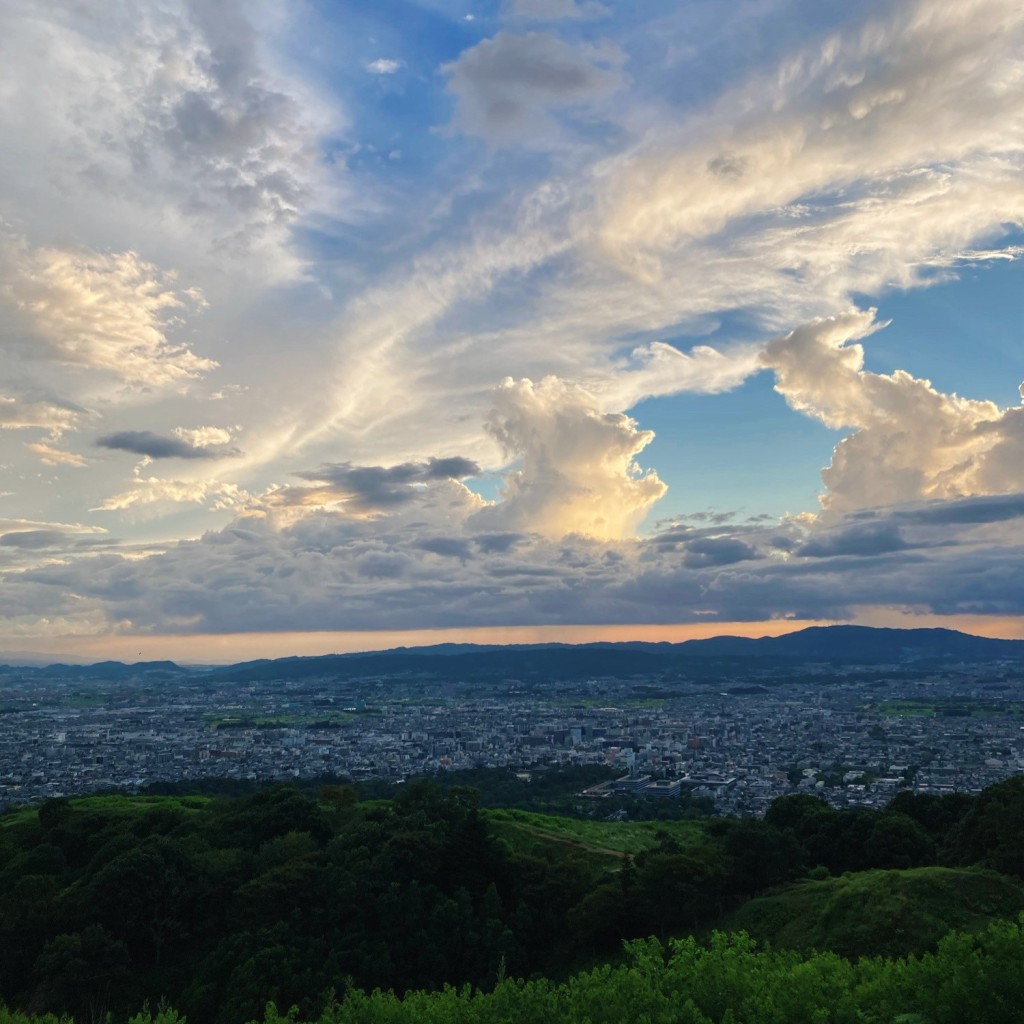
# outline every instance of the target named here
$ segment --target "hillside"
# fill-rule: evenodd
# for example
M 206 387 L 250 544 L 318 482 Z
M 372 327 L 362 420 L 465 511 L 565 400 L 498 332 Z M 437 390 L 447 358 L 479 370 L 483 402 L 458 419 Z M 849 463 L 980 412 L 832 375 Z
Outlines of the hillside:
M 949 930 L 979 931 L 995 920 L 1013 918 L 1024 909 L 1024 886 L 1017 880 L 991 871 L 928 867 L 916 869 L 860 872 L 822 880 L 802 880 L 751 900 L 717 924 L 728 931 L 741 930 L 776 947 L 800 950 L 830 950 L 848 957 L 879 954 L 900 955 L 932 949 Z

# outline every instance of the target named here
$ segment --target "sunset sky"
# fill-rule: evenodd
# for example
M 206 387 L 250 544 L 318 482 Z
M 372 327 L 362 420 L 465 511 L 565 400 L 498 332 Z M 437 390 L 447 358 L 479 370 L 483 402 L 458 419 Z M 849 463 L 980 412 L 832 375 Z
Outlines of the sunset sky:
M 672 639 L 726 632 L 760 635 L 820 622 L 947 626 L 1024 637 L 1024 9 L 1019 0 L 634 0 L 407 0 L 120 0 L 116 3 L 24 0 L 0 7 L 0 655 L 211 661 L 456 640 Z

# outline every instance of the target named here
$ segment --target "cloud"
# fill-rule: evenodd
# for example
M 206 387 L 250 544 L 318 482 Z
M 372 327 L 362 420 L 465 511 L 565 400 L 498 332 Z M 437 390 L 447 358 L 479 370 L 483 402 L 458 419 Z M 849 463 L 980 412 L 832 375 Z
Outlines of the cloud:
M 636 422 L 624 414 L 600 412 L 592 395 L 579 387 L 550 376 L 535 384 L 528 379 L 506 379 L 496 391 L 487 427 L 509 457 L 522 458 L 522 468 L 506 474 L 501 503 L 480 513 L 480 521 L 519 531 L 534 531 L 555 539 L 573 533 L 604 539 L 631 536 L 648 510 L 667 490 L 654 471 L 642 472 L 634 460 L 653 438 L 653 432 L 638 429 Z
M 594 0 L 585 0 L 581 4 L 575 0 L 511 0 L 506 4 L 510 14 L 515 17 L 531 21 L 545 21 L 572 20 L 605 17 L 612 13 L 607 6 Z
M 133 252 L 111 253 L 29 246 L 23 239 L 0 239 L 0 266 L 6 278 L 0 288 L 0 303 L 16 314 L 23 340 L 13 350 L 29 357 L 43 356 L 69 365 L 102 372 L 135 387 L 178 387 L 217 366 L 216 362 L 195 355 L 186 345 L 169 337 L 184 310 L 203 305 L 197 292 L 177 289 L 173 276 L 162 272 Z
M 551 128 L 550 111 L 557 109 L 586 107 L 606 97 L 622 85 L 623 79 L 619 67 L 624 56 L 611 44 L 603 50 L 578 50 L 550 33 L 532 32 L 522 35 L 501 32 L 463 52 L 457 60 L 443 66 L 442 70 L 449 78 L 448 88 L 457 98 L 457 123 L 462 130 L 482 135 L 497 142 L 536 142 Z
M 908 521 L 930 525 L 952 525 L 997 523 L 1024 517 L 1024 495 L 1017 494 L 977 497 L 941 502 L 931 502 L 922 506 L 912 506 L 899 512 L 899 517 Z
M 777 391 L 796 409 L 834 429 L 856 429 L 836 446 L 830 466 L 821 473 L 827 489 L 820 500 L 824 511 L 835 514 L 866 507 L 903 503 L 920 499 L 950 499 L 973 495 L 1008 493 L 1024 489 L 1024 408 L 1001 409 L 994 402 L 973 400 L 939 392 L 928 382 L 899 369 L 889 376 L 864 370 L 864 347 L 856 342 L 879 328 L 872 311 L 853 311 L 837 317 L 817 320 L 771 342 L 764 350 L 763 364 L 775 372 Z
M 752 371 L 754 346 L 803 322 L 849 308 L 852 294 L 923 285 L 949 274 L 979 251 L 994 251 L 1010 225 L 1024 223 L 1024 198 L 1018 186 L 1024 139 L 1016 94 L 1005 85 L 1018 73 L 1024 14 L 1005 0 L 963 4 L 880 5 L 849 15 L 839 27 L 792 44 L 766 38 L 761 64 L 731 74 L 720 92 L 651 94 L 647 79 L 599 101 L 612 123 L 556 156 L 556 169 L 536 180 L 500 179 L 501 198 L 481 195 L 469 222 L 439 214 L 435 226 L 452 223 L 456 231 L 429 231 L 413 258 L 391 262 L 380 283 L 359 293 L 335 323 L 336 366 L 266 448 L 277 457 L 298 443 L 356 446 L 362 461 L 387 461 L 417 437 L 428 450 L 456 448 L 493 469 L 496 458 L 475 429 L 475 413 L 486 408 L 495 365 L 517 377 L 575 379 L 591 391 L 604 411 L 625 412 L 648 393 L 729 389 Z M 459 107 L 484 124 L 489 93 L 460 76 L 480 63 L 479 74 L 488 82 L 485 56 L 524 36 L 504 33 L 465 52 L 449 73 L 476 105 Z M 687 74 L 686 61 L 668 37 L 659 82 Z M 721 339 L 712 346 L 647 341 L 650 337 L 692 338 L 713 333 Z M 530 116 L 545 117 L 546 99 L 527 105 Z M 379 401 L 381 392 L 402 396 L 392 404 Z M 518 84 L 508 101 L 519 110 Z
M 0 533 L 27 531 L 58 531 L 65 534 L 82 535 L 104 535 L 108 532 L 102 527 L 80 523 L 71 523 L 0 517 Z
M 15 208 L 28 208 L 39 177 L 53 182 L 54 217 L 78 224 L 111 215 L 205 249 L 204 256 L 229 251 L 237 258 L 261 252 L 275 273 L 293 277 L 298 263 L 287 251 L 289 227 L 324 182 L 316 151 L 318 138 L 339 120 L 312 91 L 268 61 L 268 48 L 259 35 L 272 27 L 255 23 L 267 10 L 232 0 L 212 5 L 194 0 L 176 0 L 156 6 L 143 0 L 129 0 L 115 8 L 54 7 L 43 0 L 29 0 L 2 16 L 11 79 L 0 121 L 5 136 L 19 138 L 19 146 L 0 161 L 5 180 L 26 179 L 10 196 Z M 86 193 L 95 210 L 79 209 Z
M 402 61 L 396 59 L 384 58 L 379 58 L 374 60 L 366 65 L 366 70 L 372 74 L 379 75 L 390 75 L 394 74 L 402 68 Z
M 38 457 L 46 465 L 54 466 L 63 465 L 79 468 L 84 468 L 88 464 L 83 456 L 57 448 L 43 442 L 26 443 L 24 447 Z
M 217 480 L 179 480 L 138 476 L 133 480 L 131 488 L 107 498 L 92 511 L 119 511 L 148 506 L 170 506 L 182 504 L 204 504 L 215 510 L 233 508 L 247 503 L 252 497 L 236 484 Z
M 842 556 L 872 556 L 906 550 L 911 546 L 905 539 L 899 524 L 892 522 L 877 522 L 859 523 L 855 522 L 838 529 L 817 533 L 794 550 L 802 557 L 818 558 Z
M 719 537 L 711 536 L 688 541 L 685 545 L 684 565 L 693 568 L 700 568 L 712 566 L 730 565 L 738 562 L 752 560 L 758 557 L 756 550 L 742 540 L 732 537 Z
M 807 310 L 812 295 L 837 303 L 854 291 L 876 292 L 882 287 L 910 287 L 925 280 L 929 267 L 945 265 L 980 237 L 999 238 L 1008 223 L 1021 224 L 1024 202 L 1013 186 L 1024 141 L 1015 88 L 1024 18 L 1009 0 L 978 0 L 954 6 L 925 1 L 881 6 L 823 36 L 813 36 L 769 69 L 740 79 L 704 110 L 667 111 L 655 130 L 602 168 L 599 236 L 607 259 L 649 286 L 680 279 L 697 260 L 709 259 L 711 273 L 731 272 L 726 284 L 743 304 L 767 313 L 794 298 Z M 773 279 L 779 306 L 762 286 Z
M 759 347 L 753 345 L 740 347 L 726 353 L 707 345 L 695 345 L 688 354 L 673 346 L 659 340 L 635 348 L 621 365 L 621 370 L 593 383 L 591 389 L 599 399 L 603 407 L 611 411 L 630 409 L 645 398 L 689 392 L 712 394 L 733 390 L 761 368 Z
M 133 431 L 129 430 L 112 433 L 99 437 L 96 442 L 99 447 L 133 453 L 153 460 L 167 458 L 200 459 L 216 459 L 241 455 L 237 448 L 228 448 L 224 445 L 230 438 L 230 433 L 217 428 L 202 428 L 197 431 L 180 430 L 177 436 L 160 435 L 148 430 Z
M 248 514 L 195 540 L 181 541 L 148 558 L 131 560 L 109 553 L 75 556 L 8 575 L 0 594 L 0 611 L 47 618 L 89 613 L 123 632 L 221 632 L 308 629 L 440 628 L 457 626 L 657 623 L 760 620 L 770 618 L 847 619 L 866 609 L 887 605 L 915 614 L 1023 614 L 1024 515 L 993 522 L 963 522 L 952 528 L 919 520 L 928 503 L 857 513 L 830 526 L 786 521 L 684 534 L 680 543 L 659 543 L 659 538 L 600 541 L 575 534 L 554 540 L 532 532 L 495 545 L 480 532 L 480 507 L 449 481 L 432 485 L 448 492 L 442 503 L 426 492 L 382 518 L 368 519 L 320 508 L 286 523 Z M 962 513 L 979 499 L 960 499 Z
M 0 535 L 0 546 L 11 547 L 22 549 L 34 550 L 56 546 L 63 543 L 67 536 L 64 532 L 51 530 L 24 530 Z
M 66 431 L 76 429 L 82 418 L 86 415 L 85 410 L 76 405 L 47 399 L 37 399 L 0 395 L 0 429 L 25 429 L 40 428 L 48 431 L 51 438 L 58 438 Z
M 314 485 L 279 488 L 265 494 L 265 500 L 270 508 L 344 506 L 345 511 L 355 515 L 372 515 L 388 511 L 412 502 L 421 496 L 423 488 L 442 481 L 457 481 L 480 474 L 480 467 L 473 461 L 462 457 L 432 458 L 422 462 L 410 462 L 389 466 L 355 466 L 349 463 L 325 464 L 314 470 L 300 471 L 294 474 Z

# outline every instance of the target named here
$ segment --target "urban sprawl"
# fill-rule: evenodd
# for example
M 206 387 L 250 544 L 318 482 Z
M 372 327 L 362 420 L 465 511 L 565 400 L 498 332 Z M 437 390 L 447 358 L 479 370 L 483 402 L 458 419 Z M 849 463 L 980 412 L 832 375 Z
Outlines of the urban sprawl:
M 596 800 L 613 792 L 670 800 L 686 792 L 712 798 L 719 813 L 762 814 L 775 797 L 796 791 L 818 792 L 834 807 L 885 805 L 900 788 L 932 793 L 975 791 L 1024 769 L 1024 704 L 1019 666 L 977 665 L 908 673 L 905 666 L 847 669 L 809 664 L 785 670 L 753 671 L 731 680 L 617 678 L 461 681 L 401 674 L 363 678 L 212 682 L 200 672 L 129 672 L 114 680 L 86 676 L 70 666 L 54 679 L 16 668 L 0 669 L 0 807 L 109 789 L 132 791 L 156 782 L 219 778 L 275 780 L 326 775 L 395 781 L 422 774 L 487 767 L 515 770 L 527 785 L 532 773 L 566 765 L 606 765 L 622 773 L 620 778 L 580 795 Z

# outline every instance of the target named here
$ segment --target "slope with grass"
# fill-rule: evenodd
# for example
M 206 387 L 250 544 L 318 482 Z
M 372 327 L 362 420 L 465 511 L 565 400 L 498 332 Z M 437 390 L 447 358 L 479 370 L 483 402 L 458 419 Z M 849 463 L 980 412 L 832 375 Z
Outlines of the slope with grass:
M 1015 879 L 986 870 L 927 867 L 916 869 L 860 872 L 821 880 L 803 880 L 750 900 L 716 925 L 726 931 L 742 930 L 777 947 L 801 950 L 830 950 L 849 957 L 864 955 L 900 955 L 932 949 L 950 929 L 977 932 L 995 920 L 1013 918 L 1024 909 L 1024 885 Z
M 683 847 L 695 845 L 704 837 L 705 829 L 701 822 L 692 820 L 674 821 L 599 821 L 571 818 L 517 810 L 487 810 L 486 816 L 491 834 L 507 843 L 514 852 L 534 854 L 572 850 L 599 860 L 607 866 L 618 867 L 625 857 L 656 848 L 666 837 Z

